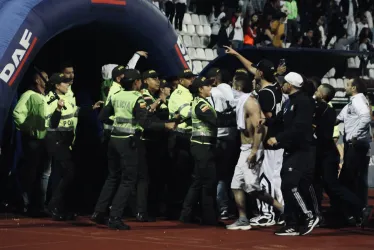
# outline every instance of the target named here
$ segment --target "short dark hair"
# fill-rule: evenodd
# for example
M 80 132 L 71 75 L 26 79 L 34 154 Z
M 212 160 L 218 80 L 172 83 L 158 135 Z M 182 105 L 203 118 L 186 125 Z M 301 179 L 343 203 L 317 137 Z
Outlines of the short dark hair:
M 236 84 L 240 86 L 243 93 L 249 93 L 253 91 L 253 86 L 251 82 L 249 77 L 245 76 L 237 76 L 236 79 Z
M 60 69 L 59 67 L 60 72 L 62 72 L 67 68 L 74 68 L 74 66 L 72 62 L 68 61 L 65 61 L 60 64 Z
M 365 96 L 367 93 L 367 84 L 365 80 L 360 78 L 355 78 L 352 83 L 352 86 L 356 87 L 357 94 L 358 93 L 363 93 Z
M 325 100 L 327 103 L 331 101 L 335 96 L 335 94 L 336 92 L 334 87 L 329 84 L 321 84 L 321 86 L 322 86 L 324 90 L 324 94 L 326 95 L 326 99 Z
M 316 90 L 316 86 L 314 85 L 313 80 L 312 82 L 309 78 L 308 80 L 303 74 L 302 76 L 303 80 L 303 84 L 302 85 L 301 90 L 305 93 L 310 97 L 312 97 L 314 94 Z

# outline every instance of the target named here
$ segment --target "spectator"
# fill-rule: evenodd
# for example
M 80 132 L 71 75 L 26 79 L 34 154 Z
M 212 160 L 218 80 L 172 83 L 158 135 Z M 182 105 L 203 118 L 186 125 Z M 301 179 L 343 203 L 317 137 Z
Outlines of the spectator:
M 284 47 L 283 41 L 284 39 L 285 29 L 285 25 L 284 23 L 286 18 L 286 14 L 282 13 L 278 13 L 276 17 L 274 18 L 270 24 L 270 26 L 271 35 L 268 36 L 271 37 L 272 37 L 272 45 L 277 48 L 281 48 Z
M 220 8 L 215 8 L 213 5 L 213 12 L 212 12 L 210 17 L 210 21 L 212 28 L 212 32 L 210 42 L 208 46 L 208 48 L 212 48 L 217 43 L 218 35 L 219 32 L 221 27 L 221 19 L 226 16 L 225 11 L 224 13 L 225 8 L 224 5 L 221 5 Z
M 270 0 L 265 4 L 263 12 L 263 16 L 265 20 L 270 21 L 280 12 L 280 0 Z
M 174 5 L 173 0 L 166 0 L 165 7 L 165 13 L 167 18 L 169 19 L 170 23 L 173 23 L 173 21 L 175 13 L 175 3 Z
M 257 14 L 253 14 L 250 19 L 244 21 L 244 47 L 250 47 L 255 45 L 255 40 L 257 36 L 257 30 L 258 16 Z
M 328 26 L 328 34 L 325 45 L 325 48 L 327 48 L 332 38 L 338 34 L 340 34 L 345 31 L 345 30 L 344 26 L 347 22 L 346 18 L 344 14 L 340 9 L 338 5 L 334 2 L 332 2 L 330 6 L 331 10 L 331 20 Z
M 237 16 L 234 26 L 234 28 L 233 33 L 234 31 L 232 45 L 235 50 L 241 49 L 243 46 L 244 35 L 243 30 L 243 16 L 239 7 L 237 10 L 236 16 Z
M 228 28 L 229 24 L 229 20 L 225 17 L 224 16 L 221 20 L 221 27 L 219 31 L 217 41 L 217 45 L 218 47 L 217 52 L 219 56 L 225 54 L 225 48 L 222 46 L 229 46 L 231 45 L 229 39 L 226 29 Z
M 175 4 L 176 9 L 175 24 L 175 29 L 181 31 L 182 31 L 182 27 L 184 16 L 185 13 L 187 8 L 187 4 L 186 0 L 175 0 L 176 6 Z
M 314 48 L 314 44 L 313 39 L 314 33 L 313 28 L 309 28 L 307 32 L 306 31 L 306 35 L 303 38 L 302 47 L 307 48 Z
M 288 0 L 285 2 L 285 6 L 286 8 L 288 13 L 287 20 L 287 35 L 288 39 L 286 39 L 290 42 L 292 42 L 292 38 L 298 31 L 298 25 L 297 21 L 298 13 L 298 9 L 297 4 L 295 0 Z

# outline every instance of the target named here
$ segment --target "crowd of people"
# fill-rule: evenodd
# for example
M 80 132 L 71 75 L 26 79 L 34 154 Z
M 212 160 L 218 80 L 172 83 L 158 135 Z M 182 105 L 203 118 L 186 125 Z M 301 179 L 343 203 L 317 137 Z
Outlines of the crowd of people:
M 127 65 L 104 65 L 102 71 L 105 79 L 102 90 L 103 99 L 90 106 L 78 107 L 71 87 L 74 82 L 74 65 L 64 64 L 58 72 L 50 76 L 39 70 L 34 77 L 34 84 L 22 95 L 13 112 L 14 122 L 21 133 L 25 162 L 19 174 L 22 188 L 23 209 L 30 215 L 45 212 L 55 220 L 61 221 L 72 220 L 75 216 L 72 185 L 76 168 L 73 153 L 77 122 L 94 110 L 101 109 L 98 119 L 103 123 L 103 140 L 109 173 L 96 203 L 91 220 L 98 224 L 104 224 L 113 229 L 124 230 L 131 228 L 123 222 L 124 209 L 131 203 L 131 197 L 135 197 L 136 221 L 151 222 L 163 212 L 170 219 L 178 219 L 182 222 L 218 226 L 223 225 L 222 221 L 239 216 L 234 223 L 226 225 L 227 230 L 248 230 L 255 226 L 283 225 L 274 234 L 284 236 L 309 234 L 317 226 L 326 225 L 321 207 L 323 189 L 330 198 L 331 208 L 340 220 L 350 225 L 367 226 L 372 209 L 368 206 L 368 171 L 371 134 L 371 109 L 365 95 L 367 91 L 365 81 L 359 78 L 350 80 L 345 91 L 352 99 L 337 116 L 330 102 L 334 98 L 335 90 L 331 85 L 322 84 L 317 77 L 307 78 L 287 68 L 283 61 L 277 66 L 265 59 L 255 64 L 245 58 L 232 48 L 225 46 L 226 54 L 236 57 L 244 66 L 238 69 L 232 79 L 226 69 L 212 68 L 203 76 L 196 77 L 189 69 L 183 70 L 177 78 L 168 81 L 162 80 L 154 69 L 141 73 L 135 68 L 139 58 L 147 58 L 147 52 L 137 51 Z M 334 127 L 339 123 L 344 123 L 344 163 L 339 175 L 340 156 L 334 140 Z M 230 209 L 233 200 L 238 211 Z M 47 197 L 47 185 L 52 195 Z M 251 210 L 258 210 L 252 217 Z M 248 206 L 250 200 L 255 202 Z

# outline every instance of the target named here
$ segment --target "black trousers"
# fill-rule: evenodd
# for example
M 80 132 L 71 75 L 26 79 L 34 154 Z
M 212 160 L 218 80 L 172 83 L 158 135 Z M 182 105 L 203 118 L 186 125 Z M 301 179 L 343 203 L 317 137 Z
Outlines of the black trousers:
M 284 152 L 283 164 L 281 172 L 281 176 L 282 180 L 281 189 L 284 198 L 285 208 L 284 214 L 287 225 L 297 224 L 299 218 L 305 219 L 313 216 L 313 208 L 309 206 L 312 202 L 306 202 L 306 198 L 310 201 L 310 188 L 312 187 L 314 168 L 310 163 L 312 156 L 312 152 L 309 150 L 300 150 L 292 153 Z
M 20 176 L 20 180 L 23 191 L 27 194 L 29 201 L 29 207 L 35 207 L 35 209 L 41 209 L 42 201 L 37 201 L 38 197 L 40 197 L 42 186 L 41 178 L 45 168 L 48 163 L 48 157 L 45 143 L 45 139 L 37 139 L 26 135 L 22 135 L 22 144 L 23 154 L 24 154 L 22 167 L 19 174 Z
M 176 5 L 175 25 L 175 29 L 177 30 L 178 28 L 181 32 L 182 31 L 182 27 L 185 11 L 186 13 L 186 8 L 187 8 L 186 4 L 178 3 Z
M 191 185 L 185 198 L 181 215 L 184 221 L 188 222 L 192 220 L 192 210 L 199 200 L 201 201 L 202 219 L 203 224 L 212 225 L 217 224 L 216 201 L 216 183 L 215 150 L 215 145 L 204 145 L 191 142 L 191 153 L 195 162 L 192 185 Z
M 75 166 L 73 160 L 73 156 L 71 148 L 72 144 L 73 134 L 70 132 L 49 132 L 45 138 L 48 152 L 49 155 L 52 159 L 52 167 L 51 171 L 52 183 L 51 187 L 52 195 L 48 205 L 49 209 L 57 208 L 60 211 L 70 210 L 72 207 L 72 185 L 74 180 L 75 174 Z
M 125 207 L 131 194 L 135 194 L 135 188 L 138 171 L 138 151 L 134 137 L 126 138 L 116 138 L 112 137 L 109 142 L 108 151 L 108 164 L 109 174 L 103 187 L 95 208 L 95 212 L 106 212 L 110 204 L 112 207 L 110 213 L 110 217 L 121 217 Z
M 169 20 L 171 24 L 173 23 L 173 19 L 175 14 L 175 4 L 172 2 L 169 1 L 165 3 L 165 12 L 166 16 Z
M 177 132 L 173 132 L 169 134 L 169 142 L 168 144 L 171 162 L 170 163 L 170 169 L 167 175 L 168 205 L 170 212 L 172 213 L 176 212 L 179 214 L 181 210 L 183 202 L 189 187 L 191 183 L 191 175 L 193 171 L 194 160 L 191 154 L 191 149 L 190 134 L 182 134 Z M 171 217 L 175 217 L 171 214 L 170 215 Z
M 348 188 L 351 192 L 355 193 L 358 197 L 366 206 L 368 202 L 368 170 L 370 158 L 367 154 L 370 147 L 369 143 L 359 141 L 354 144 L 348 143 L 344 143 L 344 163 L 339 178 L 342 185 Z
M 137 213 L 143 213 L 141 214 L 147 213 L 148 209 L 148 197 L 149 177 L 149 173 L 148 164 L 146 156 L 146 146 L 145 141 L 141 140 L 139 134 L 134 137 L 136 143 L 138 158 L 138 166 L 136 186 L 136 201 L 137 205 L 136 207 Z

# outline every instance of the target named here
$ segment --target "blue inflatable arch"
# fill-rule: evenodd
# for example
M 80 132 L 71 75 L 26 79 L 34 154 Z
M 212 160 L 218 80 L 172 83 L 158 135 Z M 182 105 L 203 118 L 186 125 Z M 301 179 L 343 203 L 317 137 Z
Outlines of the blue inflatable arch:
M 191 65 L 186 50 L 176 34 L 173 27 L 164 15 L 151 3 L 146 0 L 0 0 L 0 119 L 0 144 L 6 118 L 13 98 L 17 90 L 18 85 L 30 63 L 45 43 L 58 34 L 75 26 L 91 23 L 95 21 L 117 27 L 122 32 L 131 36 L 131 40 L 136 42 L 149 53 L 149 61 L 157 71 L 166 76 L 177 75 L 182 69 L 187 68 Z

